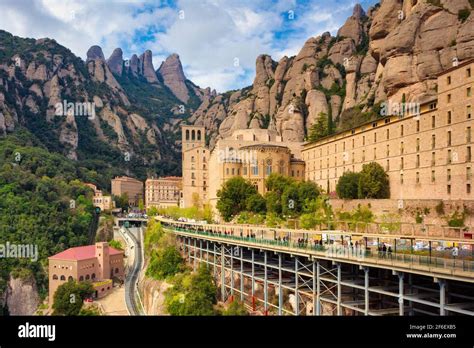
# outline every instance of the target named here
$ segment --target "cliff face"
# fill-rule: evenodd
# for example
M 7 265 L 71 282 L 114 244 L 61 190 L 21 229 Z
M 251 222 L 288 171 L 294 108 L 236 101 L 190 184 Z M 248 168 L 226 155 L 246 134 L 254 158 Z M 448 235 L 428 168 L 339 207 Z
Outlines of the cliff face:
M 10 315 L 34 315 L 40 302 L 35 280 L 32 276 L 25 279 L 10 277 L 6 293 L 6 302 Z
M 309 38 L 297 55 L 293 57 L 284 57 L 277 63 L 267 55 L 258 56 L 256 63 L 256 75 L 252 86 L 248 89 L 208 97 L 190 119 L 196 124 L 205 125 L 213 139 L 226 136 L 236 129 L 271 127 L 277 129 L 285 140 L 301 141 L 307 136 L 312 125 L 321 117 L 329 117 L 336 129 L 344 129 L 367 120 L 367 112 L 371 118 L 378 115 L 369 113 L 380 103 L 388 99 L 399 102 L 405 97 L 407 102 L 422 102 L 436 94 L 436 75 L 452 66 L 454 60 L 463 61 L 474 57 L 474 14 L 466 18 L 460 15 L 460 9 L 468 13 L 473 9 L 470 0 L 415 1 L 384 0 L 366 12 L 358 5 L 334 38 L 327 32 L 316 38 Z
M 147 170 L 154 174 L 178 174 L 180 168 L 179 143 L 175 143 L 179 130 L 179 123 L 190 115 L 201 101 L 199 97 L 205 92 L 184 78 L 184 82 L 190 89 L 183 113 L 175 110 L 184 103 L 164 83 L 153 67 L 151 50 L 139 56 L 133 55 L 130 60 L 124 60 L 122 50 L 117 48 L 106 61 L 100 46 L 93 46 L 88 50 L 86 62 L 75 56 L 68 49 L 49 39 L 22 39 L 0 30 L 0 137 L 22 127 L 29 129 L 49 150 L 62 153 L 71 159 L 94 164 L 92 170 L 98 165 L 119 168 L 132 175 L 145 176 Z
M 392 101 L 422 102 L 436 94 L 436 74 L 454 65 L 453 61 L 463 61 L 474 57 L 474 19 L 471 0 L 385 0 L 365 12 L 359 4 L 334 37 L 327 33 L 308 39 L 296 56 L 282 58 L 277 62 L 264 53 L 256 59 L 256 73 L 252 86 L 219 94 L 209 88 L 200 88 L 186 78 L 178 54 L 171 55 L 155 71 L 150 50 L 124 60 L 122 49 L 117 48 L 107 60 L 99 46 L 89 48 L 85 62 L 75 56 L 67 49 L 50 39 L 20 39 L 0 30 L 0 137 L 22 126 L 27 128 L 51 150 L 63 153 L 71 159 L 94 164 L 94 169 L 112 165 L 128 173 L 144 177 L 148 174 L 180 174 L 180 125 L 184 122 L 205 126 L 212 147 L 218 138 L 227 136 L 237 129 L 256 128 L 269 128 L 277 130 L 285 141 L 301 141 L 308 137 L 314 124 L 327 119 L 327 133 L 349 128 L 379 116 L 376 111 L 380 103 L 388 99 Z M 69 113 L 56 116 L 56 105 L 63 102 L 94 103 L 95 117 L 78 117 Z

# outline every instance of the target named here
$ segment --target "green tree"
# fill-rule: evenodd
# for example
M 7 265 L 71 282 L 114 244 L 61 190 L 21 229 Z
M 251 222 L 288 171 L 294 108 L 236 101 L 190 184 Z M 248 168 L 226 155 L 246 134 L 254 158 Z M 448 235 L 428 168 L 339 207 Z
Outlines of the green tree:
M 265 199 L 261 194 L 257 193 L 255 193 L 248 197 L 246 201 L 246 210 L 252 212 L 259 214 L 260 213 L 265 213 L 266 211 L 266 203 Z
M 195 273 L 183 273 L 176 276 L 173 283 L 173 287 L 169 288 L 165 293 L 165 302 L 168 313 L 177 316 L 188 316 L 192 315 L 201 316 L 209 316 L 215 314 L 214 306 L 217 302 L 216 295 L 217 289 L 210 271 L 205 265 L 201 264 Z
M 281 197 L 282 213 L 284 215 L 293 216 L 298 214 L 301 210 L 301 203 L 299 199 L 299 192 L 297 183 L 293 183 L 286 187 Z
M 114 195 L 113 198 L 114 199 L 116 208 L 119 208 L 125 211 L 126 210 L 128 210 L 129 206 L 129 198 L 127 193 L 123 193 L 122 195 L 118 196 Z
M 147 228 L 145 232 L 144 244 L 145 254 L 150 255 L 152 250 L 158 248 L 160 240 L 163 237 L 164 233 L 161 223 L 153 219 L 150 219 L 147 225 Z
M 275 192 L 280 195 L 284 193 L 284 189 L 296 181 L 293 178 L 276 173 L 273 173 L 269 175 L 265 181 L 265 184 L 268 192 L 269 191 Z
M 375 198 L 377 199 L 390 198 L 390 192 L 389 179 L 387 174 L 381 165 L 375 162 L 371 162 L 363 165 L 359 180 L 358 195 L 359 198 Z
M 149 217 L 153 217 L 158 215 L 158 211 L 157 207 L 153 206 L 147 209 L 147 214 Z
M 300 181 L 302 182 L 298 182 L 298 198 L 302 208 L 308 201 L 315 200 L 320 194 L 320 189 L 318 185 L 310 181 Z
M 339 198 L 344 199 L 357 199 L 358 197 L 359 186 L 360 174 L 353 172 L 345 172 L 339 179 L 336 187 L 336 191 Z
M 108 243 L 110 247 L 112 247 L 119 250 L 124 250 L 124 249 L 120 241 L 116 240 L 110 240 Z
M 178 251 L 174 245 L 171 245 L 152 253 L 151 259 L 146 271 L 147 276 L 158 280 L 162 280 L 174 275 L 182 270 L 184 265 L 184 261 Z
M 277 194 L 279 193 L 272 191 L 270 191 L 265 194 L 266 205 L 266 209 L 268 213 L 272 213 L 278 215 L 280 215 L 282 211 L 281 196 L 281 194 Z
M 235 300 L 234 299 L 222 313 L 222 315 L 227 316 L 246 316 L 249 314 L 248 313 L 243 303 L 239 301 Z
M 245 210 L 246 208 L 247 199 L 251 196 L 257 193 L 257 189 L 242 177 L 234 177 L 225 182 L 221 189 L 217 192 L 217 196 L 219 199 L 216 206 L 225 221 L 230 221 L 232 217 Z
M 53 315 L 67 316 L 71 316 L 78 315 L 82 308 L 84 300 L 89 297 L 93 294 L 93 288 L 91 282 L 82 282 L 68 281 L 58 287 L 53 297 L 54 301 L 52 308 L 53 308 Z
M 316 217 L 315 213 L 305 213 L 300 216 L 299 224 L 301 228 L 306 229 L 312 229 L 316 227 L 318 221 Z
M 328 135 L 329 133 L 329 127 L 328 116 L 326 113 L 320 112 L 316 121 L 310 128 L 309 130 L 308 139 L 310 141 L 316 141 Z

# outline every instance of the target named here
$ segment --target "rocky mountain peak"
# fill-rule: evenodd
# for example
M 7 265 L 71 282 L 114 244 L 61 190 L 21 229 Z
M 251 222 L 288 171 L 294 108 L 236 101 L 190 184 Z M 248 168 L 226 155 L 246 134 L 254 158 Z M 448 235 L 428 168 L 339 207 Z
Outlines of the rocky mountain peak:
M 366 14 L 361 5 L 360 4 L 356 4 L 354 7 L 352 17 L 356 18 L 360 18 L 359 19 L 366 16 Z
M 164 83 L 173 93 L 177 98 L 186 103 L 188 101 L 189 97 L 188 89 L 185 83 L 186 79 L 183 70 L 179 55 L 174 53 L 167 57 L 158 70 L 158 73 L 162 76 Z
M 92 46 L 91 46 L 87 52 L 87 61 L 99 59 L 105 61 L 105 58 L 101 47 L 96 45 Z
M 135 54 L 134 53 L 130 59 L 130 70 L 135 76 L 139 74 L 140 72 L 139 59 L 137 55 Z
M 158 78 L 157 78 L 155 70 L 153 66 L 152 57 L 152 53 L 150 50 L 146 50 L 140 57 L 139 60 L 141 64 L 141 71 L 142 75 L 146 78 L 148 82 L 153 83 L 158 83 Z
M 360 43 L 362 39 L 364 32 L 363 22 L 366 17 L 365 12 L 360 4 L 356 4 L 354 7 L 352 16 L 348 18 L 343 26 L 339 30 L 337 35 L 340 37 L 350 38 L 353 39 L 356 45 Z
M 112 72 L 118 75 L 122 75 L 123 69 L 123 62 L 124 64 L 123 56 L 123 52 L 121 48 L 115 48 L 110 57 L 107 59 L 107 63 L 109 67 Z

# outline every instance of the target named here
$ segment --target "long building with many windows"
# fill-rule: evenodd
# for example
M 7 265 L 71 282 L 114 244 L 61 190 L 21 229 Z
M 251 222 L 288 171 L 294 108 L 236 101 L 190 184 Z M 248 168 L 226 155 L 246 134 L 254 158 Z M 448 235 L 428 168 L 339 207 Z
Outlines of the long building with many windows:
M 182 178 L 180 177 L 169 176 L 169 177 L 152 178 L 148 178 L 145 182 L 145 203 L 146 209 L 153 207 L 162 208 L 176 206 L 176 207 L 180 205 L 180 201 L 182 182 Z
M 357 172 L 362 169 L 363 164 L 377 162 L 386 169 L 390 179 L 391 199 L 426 199 L 471 200 L 474 196 L 472 192 L 472 133 L 473 121 L 472 116 L 474 77 L 474 59 L 458 65 L 440 74 L 437 79 L 437 98 L 420 104 L 419 112 L 409 115 L 390 115 L 350 130 L 338 133 L 304 145 L 301 153 L 306 165 L 305 178 L 315 182 L 329 192 L 335 191 L 337 182 L 344 172 L 349 171 Z

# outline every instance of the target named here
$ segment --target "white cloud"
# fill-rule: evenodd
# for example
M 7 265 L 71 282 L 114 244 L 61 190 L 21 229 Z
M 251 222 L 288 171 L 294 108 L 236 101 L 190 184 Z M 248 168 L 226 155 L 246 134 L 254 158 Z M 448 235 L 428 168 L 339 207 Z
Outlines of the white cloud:
M 0 28 L 20 36 L 37 38 L 48 37 L 67 47 L 77 55 L 85 59 L 88 47 L 100 44 L 107 58 L 116 47 L 122 47 L 126 59 L 134 53 L 140 55 L 146 48 L 154 52 L 153 62 L 156 70 L 168 54 L 175 53 L 179 54 L 188 78 L 202 87 L 210 87 L 222 91 L 246 86 L 253 81 L 256 56 L 264 53 L 271 54 L 277 61 L 284 55 L 296 55 L 307 39 L 328 30 L 334 33 L 350 13 L 355 0 L 343 0 L 336 5 L 330 0 L 312 0 L 303 5 L 295 0 L 240 0 L 178 0 L 174 7 L 157 6 L 156 1 L 145 1 L 43 0 L 2 0 L 2 18 Z M 296 15 L 295 21 L 288 21 L 283 18 L 291 9 Z M 184 11 L 184 19 L 179 19 L 179 10 Z M 238 66 L 234 65 L 238 58 Z

